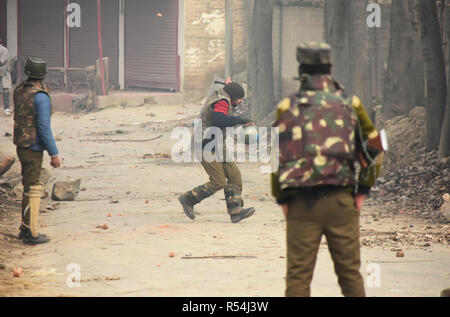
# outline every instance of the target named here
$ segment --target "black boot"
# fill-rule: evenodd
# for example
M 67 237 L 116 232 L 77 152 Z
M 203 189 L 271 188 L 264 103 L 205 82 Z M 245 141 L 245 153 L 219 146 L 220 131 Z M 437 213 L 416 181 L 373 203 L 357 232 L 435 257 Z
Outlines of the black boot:
M 255 208 L 251 207 L 252 208 L 245 209 L 241 209 L 240 213 L 231 215 L 231 219 L 232 223 L 237 223 L 243 220 L 252 216 L 255 212 Z
M 193 198 L 193 196 L 191 192 L 189 192 L 185 194 L 180 196 L 178 199 L 182 206 L 185 213 L 191 220 L 195 220 L 195 214 L 193 210 L 193 208 L 195 204 Z
M 21 229 L 18 238 L 23 241 L 24 244 L 30 245 L 34 245 L 46 243 L 50 241 L 50 240 L 47 236 L 43 234 L 38 234 L 40 235 L 36 238 L 32 237 L 32 236 L 29 230 L 25 228 L 26 229 Z
M 193 210 L 194 205 L 198 204 L 205 199 L 215 194 L 215 192 L 206 185 L 202 185 L 183 195 L 178 198 L 183 207 L 185 213 L 191 220 L 195 220 L 195 214 Z

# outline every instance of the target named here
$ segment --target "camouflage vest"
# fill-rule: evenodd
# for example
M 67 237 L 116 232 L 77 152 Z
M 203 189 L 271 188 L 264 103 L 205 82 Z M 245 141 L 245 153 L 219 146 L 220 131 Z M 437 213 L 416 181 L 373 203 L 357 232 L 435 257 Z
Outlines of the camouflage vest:
M 311 82 L 302 88 L 300 92 L 290 97 L 290 107 L 273 126 L 279 128 L 280 135 L 279 172 L 279 181 L 282 189 L 311 187 L 323 185 L 346 186 L 356 185 L 354 162 L 356 158 L 356 151 L 355 134 L 357 126 L 357 118 L 348 100 L 341 97 L 330 76 L 310 76 L 315 82 Z M 308 91 L 309 85 L 316 88 Z
M 224 100 L 228 102 L 229 106 L 229 110 L 227 114 L 228 115 L 230 114 L 232 109 L 230 97 L 221 89 L 219 89 L 214 92 L 207 100 L 205 105 L 202 110 L 200 116 L 202 120 L 202 123 L 203 131 L 212 126 L 213 126 L 212 119 L 213 107 L 211 106 L 222 100 Z
M 42 81 L 32 81 L 26 80 L 16 88 L 14 92 L 14 130 L 13 143 L 19 147 L 28 148 L 35 144 L 37 136 L 36 111 L 34 103 L 34 97 L 36 93 L 41 92 L 49 94 L 49 89 Z

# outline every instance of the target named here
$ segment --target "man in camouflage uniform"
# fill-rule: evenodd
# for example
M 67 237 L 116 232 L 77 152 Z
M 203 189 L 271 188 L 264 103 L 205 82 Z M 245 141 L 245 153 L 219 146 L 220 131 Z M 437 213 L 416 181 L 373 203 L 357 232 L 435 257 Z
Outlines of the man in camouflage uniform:
M 230 162 L 225 159 L 225 150 L 222 157 L 223 160 L 216 160 L 217 156 L 211 162 L 203 158 L 200 158 L 201 164 L 209 176 L 209 182 L 190 191 L 179 197 L 180 202 L 186 215 L 193 220 L 195 219 L 194 206 L 219 191 L 224 190 L 225 197 L 228 213 L 233 224 L 254 215 L 255 208 L 243 208 L 244 204 L 241 196 L 242 190 L 242 180 L 240 171 L 235 162 Z M 225 128 L 240 125 L 249 125 L 254 123 L 251 120 L 231 115 L 232 111 L 232 107 L 236 107 L 240 105 L 245 95 L 244 89 L 238 84 L 232 82 L 230 77 L 226 82 L 224 87 L 216 89 L 208 98 L 200 114 L 202 125 L 202 143 L 194 146 L 198 146 L 203 150 L 207 144 L 213 141 L 213 139 L 203 139 L 206 131 L 211 128 L 220 128 L 225 138 Z M 215 154 L 224 149 L 215 149 Z
M 359 217 L 363 201 L 374 184 L 379 171 L 380 163 L 362 164 L 362 171 L 357 181 L 355 167 L 361 143 L 378 144 L 379 135 L 358 97 L 346 98 L 341 87 L 331 77 L 331 57 L 329 45 L 320 43 L 307 43 L 298 48 L 301 88 L 299 92 L 284 100 L 278 105 L 276 122 L 274 126 L 279 128 L 280 136 L 279 170 L 272 175 L 272 191 L 287 219 L 287 270 L 286 297 L 308 297 L 316 259 L 322 236 L 325 234 L 343 295 L 350 297 L 365 297 L 364 283 L 360 271 Z
M 38 221 L 39 215 L 40 199 L 43 193 L 43 188 L 40 183 L 40 176 L 42 165 L 44 149 L 48 152 L 51 157 L 51 165 L 57 169 L 60 165 L 57 148 L 50 128 L 51 104 L 48 87 L 44 84 L 44 80 L 46 73 L 46 63 L 40 59 L 33 59 L 29 58 L 26 62 L 25 67 L 25 72 L 28 76 L 28 79 L 21 83 L 14 91 L 14 134 L 13 139 L 14 143 L 17 147 L 17 153 L 21 164 L 22 170 L 24 192 L 22 202 L 22 223 L 20 230 L 19 238 L 26 244 L 34 245 L 50 241 L 45 235 L 39 233 L 39 225 Z

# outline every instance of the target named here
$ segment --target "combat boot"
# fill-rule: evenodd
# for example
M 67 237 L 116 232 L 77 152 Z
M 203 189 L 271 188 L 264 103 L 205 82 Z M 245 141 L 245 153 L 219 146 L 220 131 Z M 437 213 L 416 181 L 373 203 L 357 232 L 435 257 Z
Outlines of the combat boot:
M 185 213 L 191 220 L 195 220 L 196 217 L 194 212 L 193 209 L 194 205 L 195 205 L 192 193 L 190 192 L 189 192 L 182 195 L 178 197 L 179 201 L 183 207 L 183 209 Z
M 253 207 L 245 209 L 243 208 L 244 204 L 241 194 L 240 190 L 237 185 L 230 184 L 224 189 L 227 207 L 232 223 L 238 223 L 244 219 L 248 218 L 254 214 L 255 210 Z
M 21 229 L 21 230 L 19 234 L 19 239 L 22 240 L 23 243 L 29 245 L 36 245 L 46 243 L 50 241 L 50 239 L 44 234 L 38 234 L 38 237 L 36 238 L 32 236 L 31 232 L 27 229 Z
M 255 212 L 255 208 L 251 207 L 252 208 L 243 209 L 238 213 L 237 214 L 233 214 L 231 215 L 231 219 L 232 223 L 237 223 L 243 220 L 252 216 Z
M 207 185 L 202 185 L 183 195 L 178 198 L 180 202 L 183 207 L 185 213 L 191 220 L 195 220 L 195 214 L 193 210 L 194 205 L 198 204 L 205 199 L 215 194 L 215 192 Z

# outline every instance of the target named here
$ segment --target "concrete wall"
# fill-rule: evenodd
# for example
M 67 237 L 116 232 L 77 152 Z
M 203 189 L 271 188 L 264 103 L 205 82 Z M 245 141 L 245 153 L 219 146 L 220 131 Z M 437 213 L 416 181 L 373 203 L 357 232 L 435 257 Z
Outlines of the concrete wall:
M 221 0 L 184 0 L 184 64 L 183 93 L 189 98 L 201 98 L 207 91 L 214 74 L 224 76 L 225 60 L 225 1 Z M 247 51 L 247 5 L 245 0 L 233 0 L 233 25 L 234 37 L 233 39 L 234 71 L 246 69 Z

